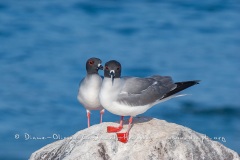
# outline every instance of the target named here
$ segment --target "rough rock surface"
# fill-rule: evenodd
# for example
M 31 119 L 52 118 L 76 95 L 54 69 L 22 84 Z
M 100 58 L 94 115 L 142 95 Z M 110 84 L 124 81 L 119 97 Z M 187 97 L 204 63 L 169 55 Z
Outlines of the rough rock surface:
M 221 144 L 219 142 L 213 141 L 204 135 L 196 132 L 190 129 L 173 123 L 169 123 L 165 121 L 156 119 L 142 117 L 142 118 L 134 118 L 134 124 L 130 132 L 130 140 L 125 144 L 117 141 L 116 133 L 106 133 L 107 126 L 112 125 L 119 125 L 116 123 L 111 123 L 109 122 L 96 125 L 78 132 L 72 136 L 52 143 L 38 150 L 31 155 L 30 160 L 38 160 L 42 159 L 45 160 L 49 159 L 82 160 L 93 159 L 100 160 L 98 159 L 109 160 L 133 160 L 140 159 L 153 160 L 158 159 L 165 160 L 207 160 L 238 160 L 240 159 L 237 153 Z M 124 127 L 123 131 L 127 130 L 127 123 Z

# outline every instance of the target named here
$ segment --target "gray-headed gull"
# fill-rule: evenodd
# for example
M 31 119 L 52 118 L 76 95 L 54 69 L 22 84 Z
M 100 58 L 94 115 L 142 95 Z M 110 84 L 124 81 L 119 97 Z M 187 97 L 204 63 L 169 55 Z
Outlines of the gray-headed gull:
M 87 60 L 86 65 L 86 69 L 87 73 L 86 77 L 81 80 L 79 87 L 78 95 L 77 98 L 82 105 L 86 108 L 88 121 L 88 127 L 90 127 L 90 111 L 93 110 L 100 110 L 101 117 L 100 118 L 100 124 L 102 121 L 102 117 L 104 113 L 104 109 L 101 105 L 99 99 L 99 94 L 102 83 L 102 78 L 99 76 L 98 71 L 100 68 L 102 71 L 103 67 L 101 64 L 101 60 L 97 58 L 91 58 Z
M 115 60 L 111 60 L 105 64 L 104 71 L 104 77 L 99 95 L 101 105 L 107 110 L 112 113 L 121 116 L 120 124 L 118 127 L 108 126 L 107 128 L 107 132 L 119 132 L 123 127 L 123 116 L 130 116 L 129 121 L 128 130 L 123 133 L 117 133 L 118 140 L 124 143 L 128 142 L 128 137 L 132 122 L 133 117 L 137 115 L 141 114 L 145 112 L 153 106 L 168 99 L 179 96 L 177 93 L 193 85 L 198 84 L 199 80 L 180 82 L 174 83 L 171 77 L 165 76 L 156 75 L 144 78 L 134 77 L 121 77 L 121 64 Z

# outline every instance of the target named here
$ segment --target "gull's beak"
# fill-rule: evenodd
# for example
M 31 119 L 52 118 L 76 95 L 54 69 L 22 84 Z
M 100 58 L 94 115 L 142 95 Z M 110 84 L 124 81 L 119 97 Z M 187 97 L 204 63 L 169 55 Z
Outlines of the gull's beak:
M 114 70 L 111 70 L 109 75 L 111 76 L 112 81 L 112 85 L 113 85 L 115 74 Z
M 100 64 L 98 64 L 98 68 L 96 69 L 100 70 L 98 69 L 103 70 L 103 66 Z

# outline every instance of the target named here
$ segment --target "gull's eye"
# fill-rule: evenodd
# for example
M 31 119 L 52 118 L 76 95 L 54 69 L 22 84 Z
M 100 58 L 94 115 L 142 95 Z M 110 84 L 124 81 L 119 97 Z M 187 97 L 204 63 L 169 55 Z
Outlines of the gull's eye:
M 108 66 L 105 66 L 105 70 L 108 70 L 109 69 Z
M 120 67 L 117 67 L 117 70 L 120 70 Z
M 89 61 L 89 64 L 92 65 L 94 64 L 94 61 L 90 60 L 92 61 Z

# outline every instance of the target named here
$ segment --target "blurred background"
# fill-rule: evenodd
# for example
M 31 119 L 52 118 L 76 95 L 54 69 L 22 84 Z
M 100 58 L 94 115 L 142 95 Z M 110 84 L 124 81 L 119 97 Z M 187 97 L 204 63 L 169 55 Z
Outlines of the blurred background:
M 0 0 L 0 140 L 0 159 L 9 160 L 27 159 L 36 150 L 59 139 L 58 137 L 35 141 L 34 137 L 51 137 L 55 134 L 61 137 L 67 137 L 87 127 L 86 111 L 76 100 L 80 80 L 86 75 L 85 66 L 86 60 L 91 57 L 100 57 L 104 63 L 111 59 L 115 59 L 122 63 L 123 76 L 138 76 L 143 77 L 156 74 L 173 76 L 174 81 L 195 80 L 202 80 L 200 84 L 184 91 L 188 96 L 177 98 L 157 105 L 142 115 L 161 119 L 188 127 L 209 137 L 240 153 L 240 69 L 240 20 L 240 3 L 236 0 L 206 0 L 202 1 L 180 0 L 89 0 L 40 0 Z M 119 117 L 107 112 L 104 116 L 104 121 L 118 121 Z M 92 125 L 99 123 L 99 112 L 93 111 L 91 121 Z

